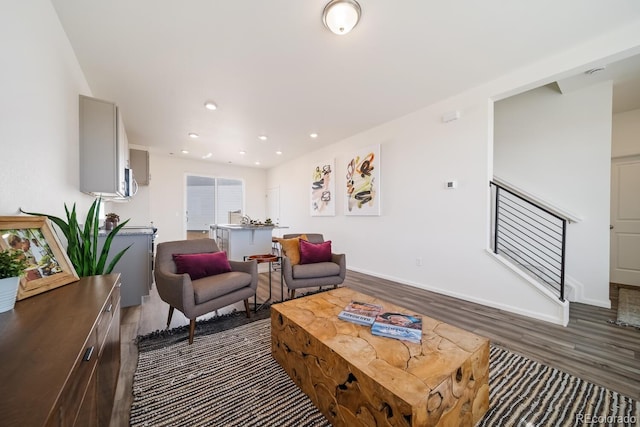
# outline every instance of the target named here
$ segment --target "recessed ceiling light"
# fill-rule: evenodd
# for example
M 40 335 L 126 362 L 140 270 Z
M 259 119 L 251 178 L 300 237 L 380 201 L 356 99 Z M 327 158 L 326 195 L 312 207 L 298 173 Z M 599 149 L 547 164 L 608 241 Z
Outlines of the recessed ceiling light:
M 312 138 L 317 138 L 318 136 L 318 134 L 316 133 L 311 133 L 309 136 Z
M 269 138 L 265 135 L 262 135 L 258 136 L 258 140 L 259 139 L 263 141 L 265 141 Z
M 201 157 L 204 159 L 207 159 L 211 157 L 212 157 L 212 153 L 209 153 Z
M 261 162 L 257 161 L 256 160 L 255 165 L 260 165 L 260 163 Z
M 191 132 L 191 133 L 188 134 L 189 137 L 193 139 L 196 139 L 200 136 L 196 133 Z
M 277 156 L 278 155 L 282 155 L 284 153 L 281 151 L 276 151 Z
M 204 105 L 206 109 L 211 110 L 213 110 L 212 111 L 217 109 L 217 105 L 214 102 L 210 101 L 206 101 Z
M 246 151 L 242 150 L 238 152 L 240 153 L 238 154 L 245 155 L 246 153 Z
M 180 151 L 182 152 L 180 153 L 187 154 L 189 153 L 189 151 L 184 149 Z

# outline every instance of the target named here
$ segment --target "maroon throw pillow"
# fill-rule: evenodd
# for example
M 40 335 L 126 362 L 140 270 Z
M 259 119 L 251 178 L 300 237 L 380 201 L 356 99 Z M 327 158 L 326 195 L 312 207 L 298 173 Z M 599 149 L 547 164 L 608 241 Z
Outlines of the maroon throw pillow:
M 218 251 L 220 252 L 188 254 L 173 254 L 173 258 L 177 269 L 178 274 L 188 273 L 192 280 L 196 280 L 201 278 L 232 271 L 225 251 Z
M 328 262 L 332 260 L 332 256 L 331 239 L 322 243 L 313 243 L 300 239 L 300 264 L 308 264 L 322 262 Z

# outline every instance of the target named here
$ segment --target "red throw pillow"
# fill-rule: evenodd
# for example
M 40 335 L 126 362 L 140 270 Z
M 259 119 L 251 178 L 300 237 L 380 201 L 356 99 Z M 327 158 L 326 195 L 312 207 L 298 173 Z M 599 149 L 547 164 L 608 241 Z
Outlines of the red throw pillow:
M 312 243 L 305 240 L 300 240 L 300 264 L 306 264 L 331 261 L 332 256 L 331 239 L 322 243 Z
M 173 254 L 173 258 L 177 269 L 178 274 L 188 273 L 192 280 L 196 280 L 201 278 L 232 271 L 225 251 L 218 251 L 220 252 L 189 254 Z

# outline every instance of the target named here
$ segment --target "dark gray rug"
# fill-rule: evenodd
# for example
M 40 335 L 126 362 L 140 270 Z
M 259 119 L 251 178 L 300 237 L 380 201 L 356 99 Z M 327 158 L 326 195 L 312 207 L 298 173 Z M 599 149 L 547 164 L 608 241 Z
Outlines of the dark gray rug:
M 273 359 L 270 353 L 270 319 L 247 323 L 241 315 L 225 319 L 230 324 L 244 324 L 225 331 L 216 332 L 221 326 L 214 321 L 200 327 L 191 346 L 186 341 L 186 330 L 142 338 L 139 344 L 139 361 L 133 384 L 134 399 L 131 410 L 131 426 L 330 426 L 327 421 Z M 490 358 L 490 409 L 478 426 L 568 426 L 603 425 L 636 426 L 640 421 L 640 406 L 637 401 L 495 346 L 491 346 Z

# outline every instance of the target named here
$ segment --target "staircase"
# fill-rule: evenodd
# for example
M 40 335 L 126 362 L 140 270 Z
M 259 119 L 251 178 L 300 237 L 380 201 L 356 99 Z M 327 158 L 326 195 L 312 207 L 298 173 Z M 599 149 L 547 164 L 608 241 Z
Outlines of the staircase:
M 492 219 L 492 249 L 494 253 L 507 259 L 518 269 L 537 283 L 550 291 L 561 301 L 565 302 L 565 263 L 566 231 L 569 220 L 549 208 L 518 191 L 494 180 L 490 182 L 492 189 L 493 206 Z

